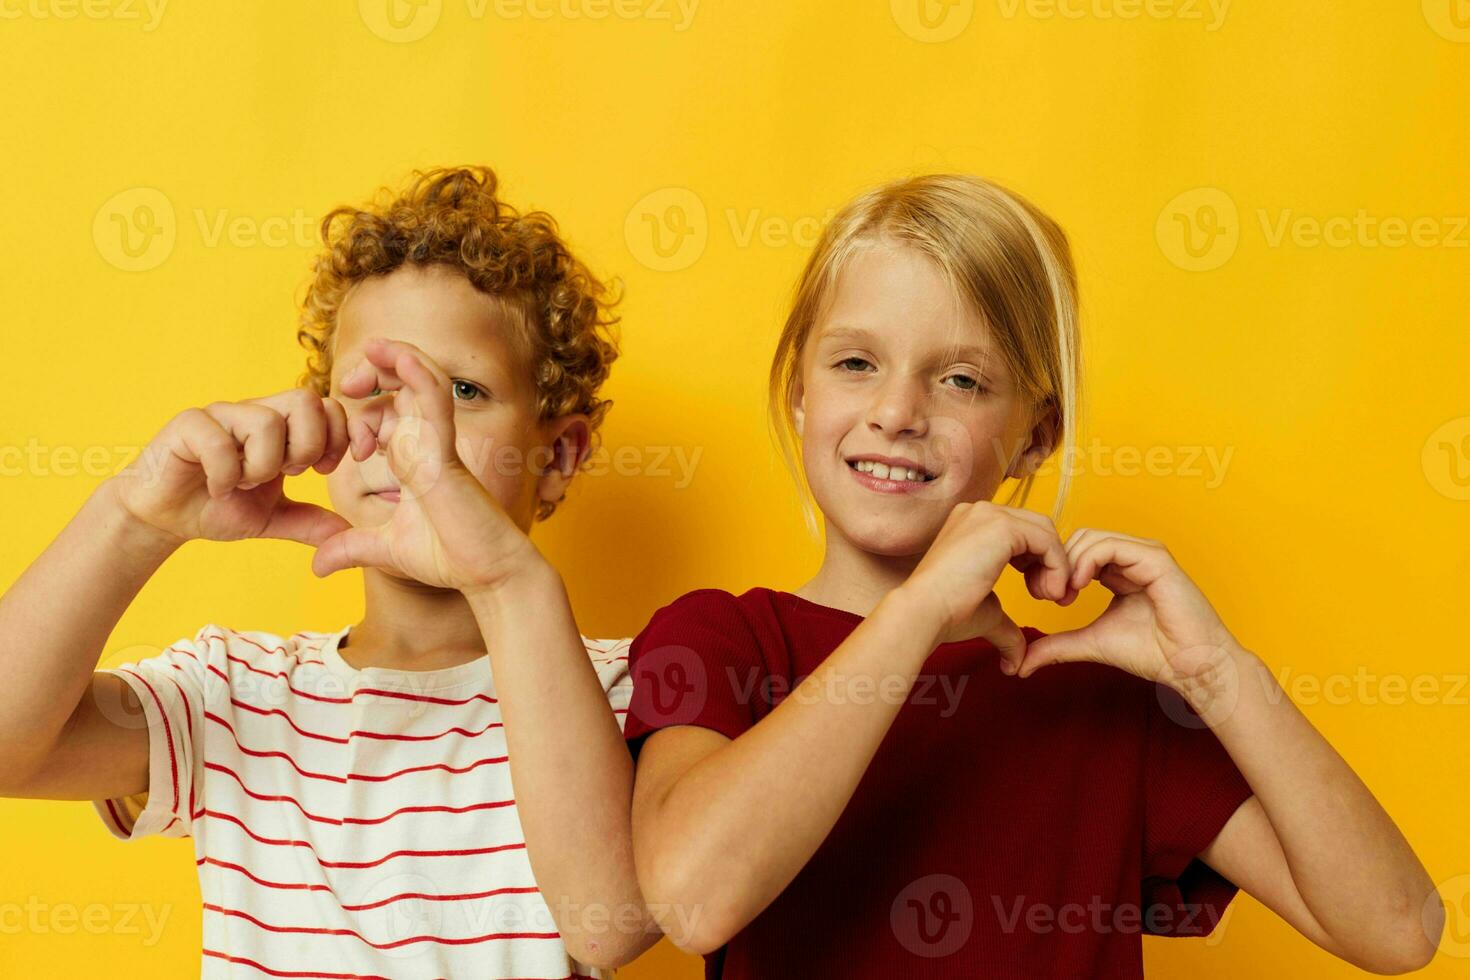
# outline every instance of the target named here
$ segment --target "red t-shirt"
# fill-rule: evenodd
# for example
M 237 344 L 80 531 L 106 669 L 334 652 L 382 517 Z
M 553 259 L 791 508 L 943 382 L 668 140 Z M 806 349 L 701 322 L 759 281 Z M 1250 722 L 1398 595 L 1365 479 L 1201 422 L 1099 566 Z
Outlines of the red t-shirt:
M 787 889 L 722 949 L 706 958 L 706 977 L 728 980 L 828 977 L 927 978 L 1143 977 L 1141 934 L 1203 936 L 1212 931 L 1237 888 L 1196 858 L 1252 791 L 1217 739 L 1175 692 L 1117 669 L 1089 663 L 1053 665 L 1024 680 L 1003 675 L 991 644 L 975 639 L 936 648 L 834 829 Z M 635 756 L 646 736 L 665 727 L 696 724 L 735 738 L 760 721 L 861 622 L 861 616 L 758 587 L 738 596 L 719 590 L 694 591 L 659 610 L 630 647 L 634 690 L 624 733 Z M 844 697 L 884 697 L 882 686 L 841 688 Z M 750 800 L 749 819 L 761 819 L 760 800 Z M 1028 641 L 1046 635 L 1026 626 Z

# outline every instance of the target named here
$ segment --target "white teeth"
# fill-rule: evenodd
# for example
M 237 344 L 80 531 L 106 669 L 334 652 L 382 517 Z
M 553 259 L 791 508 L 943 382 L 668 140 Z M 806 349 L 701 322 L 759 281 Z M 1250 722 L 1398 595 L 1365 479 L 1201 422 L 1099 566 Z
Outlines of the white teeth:
M 861 460 L 853 464 L 858 471 L 872 475 L 876 478 L 899 482 L 926 482 L 926 478 L 922 471 L 899 466 L 890 466 L 884 463 L 867 460 Z

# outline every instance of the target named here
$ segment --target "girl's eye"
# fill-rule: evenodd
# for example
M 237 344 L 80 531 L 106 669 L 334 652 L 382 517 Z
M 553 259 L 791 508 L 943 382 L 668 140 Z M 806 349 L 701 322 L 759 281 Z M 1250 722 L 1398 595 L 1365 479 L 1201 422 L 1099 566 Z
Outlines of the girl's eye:
M 957 382 L 954 386 L 963 391 L 973 391 L 979 388 L 978 380 L 967 375 L 961 374 L 950 375 L 946 380 Z
M 483 394 L 482 390 L 472 382 L 456 379 L 453 383 L 453 390 L 456 400 L 462 400 L 467 401 L 474 400 Z
M 869 361 L 861 357 L 855 356 L 842 359 L 837 365 L 844 370 L 859 372 L 868 367 L 872 366 Z

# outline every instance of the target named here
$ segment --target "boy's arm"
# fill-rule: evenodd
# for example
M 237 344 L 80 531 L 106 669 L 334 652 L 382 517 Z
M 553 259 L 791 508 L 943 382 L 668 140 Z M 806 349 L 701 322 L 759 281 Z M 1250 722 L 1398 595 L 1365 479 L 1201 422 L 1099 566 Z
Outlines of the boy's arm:
M 492 590 L 466 593 L 488 647 L 504 724 L 514 792 L 537 884 L 554 916 L 570 955 L 581 963 L 612 969 L 628 962 L 655 943 L 661 934 L 646 908 L 638 884 L 631 847 L 632 759 L 573 617 L 562 580 L 553 567 L 541 560 Z
M 148 788 L 148 729 L 111 724 L 89 692 L 100 653 L 120 618 L 139 591 L 178 546 L 177 540 L 137 521 L 116 502 L 112 481 L 101 483 L 49 547 L 26 570 L 0 600 L 0 666 L 7 681 L 0 687 L 0 795 L 77 799 L 105 798 L 142 792 Z M 42 773 L 66 730 L 88 743 L 90 764 L 64 772 Z M 114 689 L 107 696 L 123 696 Z

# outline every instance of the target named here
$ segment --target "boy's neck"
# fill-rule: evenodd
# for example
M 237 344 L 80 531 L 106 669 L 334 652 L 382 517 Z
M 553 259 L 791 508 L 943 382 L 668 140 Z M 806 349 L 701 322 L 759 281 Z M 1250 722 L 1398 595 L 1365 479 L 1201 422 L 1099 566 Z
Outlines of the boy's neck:
M 895 557 L 878 555 L 857 548 L 828 523 L 826 527 L 826 547 L 822 565 L 814 577 L 793 593 L 812 602 L 867 617 L 888 593 L 906 580 L 923 555 Z
M 438 670 L 453 667 L 487 655 L 481 629 L 467 600 L 457 591 L 430 587 L 391 576 L 375 568 L 364 569 L 365 611 L 361 622 L 351 627 L 339 654 L 356 670 L 370 667 L 412 671 Z

